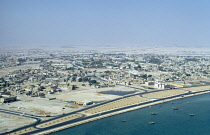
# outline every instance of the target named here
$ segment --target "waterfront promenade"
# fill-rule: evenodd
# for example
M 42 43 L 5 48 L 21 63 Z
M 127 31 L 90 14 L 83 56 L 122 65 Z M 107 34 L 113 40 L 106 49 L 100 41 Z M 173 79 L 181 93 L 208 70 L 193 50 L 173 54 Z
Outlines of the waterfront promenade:
M 193 87 L 176 89 L 164 90 L 159 90 L 151 92 L 136 93 L 124 96 L 124 97 L 113 100 L 100 104 L 72 113 L 61 116 L 45 122 L 44 120 L 43 122 L 30 126 L 32 127 L 23 128 L 19 130 L 17 129 L 16 131 L 8 133 L 9 135 L 26 134 L 37 134 L 41 135 L 59 131 L 89 122 L 108 117 L 122 113 L 142 108 L 150 106 L 161 103 L 179 99 L 200 94 L 209 93 L 210 91 L 210 86 L 200 86 L 198 87 Z

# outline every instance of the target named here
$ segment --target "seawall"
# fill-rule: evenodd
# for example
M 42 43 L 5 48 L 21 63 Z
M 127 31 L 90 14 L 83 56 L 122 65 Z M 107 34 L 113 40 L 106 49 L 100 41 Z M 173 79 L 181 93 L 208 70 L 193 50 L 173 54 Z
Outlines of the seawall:
M 37 134 L 36 132 L 36 135 L 44 135 L 56 132 L 70 128 L 76 126 L 86 123 L 97 120 L 102 119 L 104 118 L 113 116 L 119 114 L 135 110 L 147 107 L 154 105 L 159 104 L 166 102 L 167 102 L 180 99 L 189 97 L 203 94 L 210 93 L 210 91 L 204 91 L 206 92 L 193 93 L 189 95 L 181 96 L 173 98 L 160 101 L 155 101 L 154 99 L 154 102 L 143 105 L 138 106 L 123 110 L 103 115 L 100 115 L 96 117 L 85 120 L 84 120 L 70 124 L 60 127 L 59 127 L 45 131 L 39 133 Z

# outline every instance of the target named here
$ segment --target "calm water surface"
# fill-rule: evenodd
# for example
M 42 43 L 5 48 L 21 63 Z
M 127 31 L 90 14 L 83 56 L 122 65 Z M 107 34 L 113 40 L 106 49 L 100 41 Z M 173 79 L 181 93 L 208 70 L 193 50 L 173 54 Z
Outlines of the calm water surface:
M 52 135 L 210 135 L 210 94 L 201 95 L 187 98 L 186 98 L 149 107 L 129 112 L 110 117 L 92 122 L 88 123 L 75 127 L 51 134 Z M 149 120 L 156 123 L 152 125 L 148 124 Z M 172 107 L 176 107 L 180 109 L 177 110 L 173 110 Z M 151 115 L 152 112 L 156 112 L 158 115 Z M 193 113 L 196 116 L 188 116 Z M 123 122 L 124 119 L 127 122 Z
M 115 95 L 124 96 L 122 95 L 132 94 L 136 92 L 137 91 L 105 91 L 103 92 L 99 92 L 102 94 L 106 94 Z

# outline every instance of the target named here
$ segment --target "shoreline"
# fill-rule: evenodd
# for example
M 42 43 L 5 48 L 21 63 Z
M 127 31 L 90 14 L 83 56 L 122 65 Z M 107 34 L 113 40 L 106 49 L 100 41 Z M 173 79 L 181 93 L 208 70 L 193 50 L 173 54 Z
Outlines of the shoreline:
M 188 95 L 180 96 L 168 99 L 167 99 L 160 101 L 155 101 L 154 99 L 154 102 L 143 105 L 138 106 L 130 108 L 123 110 L 118 111 L 103 115 L 92 118 L 86 119 L 88 120 L 84 120 L 77 122 L 73 123 L 59 127 L 55 128 L 45 131 L 35 134 L 38 135 L 44 135 L 53 133 L 63 130 L 73 127 L 78 126 L 82 124 L 88 123 L 89 122 L 94 121 L 108 117 L 109 117 L 119 114 L 124 113 L 135 110 L 140 109 L 151 106 L 167 102 L 180 99 L 194 96 L 210 93 L 210 91 L 203 91 L 196 93 L 192 93 Z

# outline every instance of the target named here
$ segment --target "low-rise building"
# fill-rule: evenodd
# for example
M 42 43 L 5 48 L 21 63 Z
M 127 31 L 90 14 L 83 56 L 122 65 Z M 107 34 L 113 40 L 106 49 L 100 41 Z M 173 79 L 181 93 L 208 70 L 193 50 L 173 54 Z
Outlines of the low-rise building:
M 76 104 L 85 106 L 93 104 L 93 102 L 89 100 L 81 100 L 83 101 L 75 102 L 75 104 Z
M 8 102 L 15 101 L 17 100 L 17 96 L 7 95 L 2 95 L 0 98 L 0 103 L 4 103 Z

